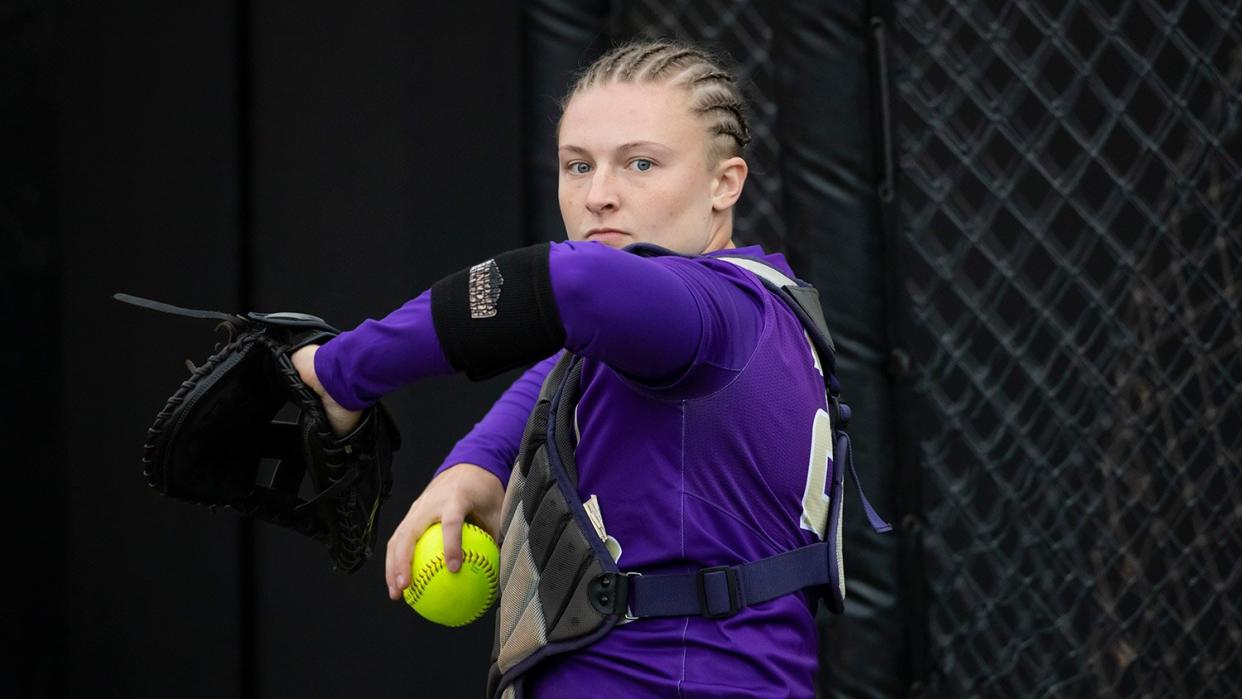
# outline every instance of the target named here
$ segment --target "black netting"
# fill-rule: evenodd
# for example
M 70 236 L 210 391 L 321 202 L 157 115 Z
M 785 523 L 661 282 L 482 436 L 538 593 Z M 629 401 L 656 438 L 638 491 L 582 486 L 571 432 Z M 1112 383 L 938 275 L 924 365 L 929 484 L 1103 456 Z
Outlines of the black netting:
M 772 30 L 767 14 L 770 10 L 766 3 L 732 2 L 725 0 L 620 0 L 612 4 L 611 35 L 619 39 L 674 37 L 683 40 L 709 42 L 712 47 L 723 50 L 732 62 L 733 74 L 741 83 L 751 109 L 748 117 L 752 139 L 745 156 L 751 171 L 760 176 L 748 178 L 745 195 L 736 206 L 734 226 L 737 245 L 761 244 L 767 250 L 785 250 L 785 228 L 781 214 L 781 183 L 778 170 L 779 144 L 775 134 L 779 106 L 772 98 L 773 87 Z
M 1240 98 L 1242 94 L 1242 37 L 1237 2 L 989 2 L 899 0 L 893 5 L 893 88 L 898 185 L 892 246 L 899 266 L 897 341 L 913 360 L 909 388 L 923 400 L 913 436 L 922 501 L 929 633 L 929 689 L 937 696 L 1236 696 L 1242 692 L 1242 621 L 1236 560 L 1242 556 L 1242 419 L 1237 390 L 1242 374 L 1242 325 L 1238 312 L 1242 241 Z

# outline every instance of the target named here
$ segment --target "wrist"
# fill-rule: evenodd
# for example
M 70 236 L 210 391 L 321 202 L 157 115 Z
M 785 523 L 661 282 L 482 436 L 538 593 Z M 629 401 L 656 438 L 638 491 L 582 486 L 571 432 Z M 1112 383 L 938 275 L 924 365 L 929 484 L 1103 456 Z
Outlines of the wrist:
M 314 359 L 320 345 L 307 345 L 295 351 L 290 357 L 291 362 L 299 374 L 300 379 L 326 402 L 333 400 L 327 394 L 322 385 L 315 370 Z

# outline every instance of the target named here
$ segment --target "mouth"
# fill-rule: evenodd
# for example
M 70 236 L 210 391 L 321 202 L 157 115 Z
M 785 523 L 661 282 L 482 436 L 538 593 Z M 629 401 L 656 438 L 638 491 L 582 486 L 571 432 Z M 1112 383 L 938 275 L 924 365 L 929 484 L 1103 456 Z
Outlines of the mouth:
M 628 235 L 628 234 L 617 229 L 607 228 L 596 228 L 588 231 L 586 238 L 588 240 L 594 237 L 600 236 L 617 235 Z

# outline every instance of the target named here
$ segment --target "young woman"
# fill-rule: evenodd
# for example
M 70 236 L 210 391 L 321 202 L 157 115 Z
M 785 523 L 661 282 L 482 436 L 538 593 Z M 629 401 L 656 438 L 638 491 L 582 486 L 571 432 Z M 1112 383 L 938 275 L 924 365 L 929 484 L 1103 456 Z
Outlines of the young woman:
M 783 257 L 755 247 L 734 248 L 733 211 L 749 171 L 742 154 L 749 139 L 742 98 L 733 78 L 703 51 L 674 42 L 640 42 L 613 49 L 584 71 L 565 99 L 558 131 L 559 199 L 568 241 L 509 251 L 473 268 L 475 281 L 489 273 L 499 296 L 450 300 L 471 273 L 452 275 L 379 321 L 369 320 L 321 346 L 303 348 L 292 358 L 305 380 L 319 392 L 339 433 L 349 431 L 361 410 L 393 390 L 423 377 L 464 371 L 480 376 L 537 361 L 450 454 L 389 540 L 386 559 L 387 593 L 395 601 L 407 585 L 414 543 L 432 522 L 441 521 L 450 570 L 460 567 L 462 522 L 470 519 L 497 536 L 508 475 L 540 385 L 562 349 L 584 357 L 576 455 L 581 499 L 597 498 L 622 571 L 645 573 L 684 572 L 757 560 L 822 540 L 823 480 L 814 480 L 817 418 L 827 407 L 822 374 L 799 320 L 751 272 L 719 258 L 722 253 L 760 258 L 794 277 Z M 526 696 L 812 696 L 817 659 L 816 600 L 803 591 L 744 608 L 731 618 L 651 617 L 620 625 L 589 647 L 544 659 L 525 675 Z M 680 254 L 648 258 L 624 249 L 635 243 L 653 244 Z

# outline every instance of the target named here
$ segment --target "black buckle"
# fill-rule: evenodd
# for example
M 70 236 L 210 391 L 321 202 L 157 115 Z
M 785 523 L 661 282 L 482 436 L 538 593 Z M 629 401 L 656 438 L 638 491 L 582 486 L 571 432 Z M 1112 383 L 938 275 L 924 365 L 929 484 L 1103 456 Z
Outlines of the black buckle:
M 734 615 L 743 607 L 740 603 L 740 591 L 738 581 L 737 570 L 730 566 L 718 566 L 700 569 L 697 575 L 697 589 L 700 608 L 704 617 L 710 619 L 726 618 Z M 729 609 L 719 612 L 712 612 L 709 607 L 706 592 L 706 577 L 713 574 L 724 574 L 729 597 Z
M 629 579 L 632 574 L 620 573 L 605 573 L 593 579 L 589 587 L 589 600 L 594 609 L 602 614 L 620 614 L 630 619 L 629 604 Z

